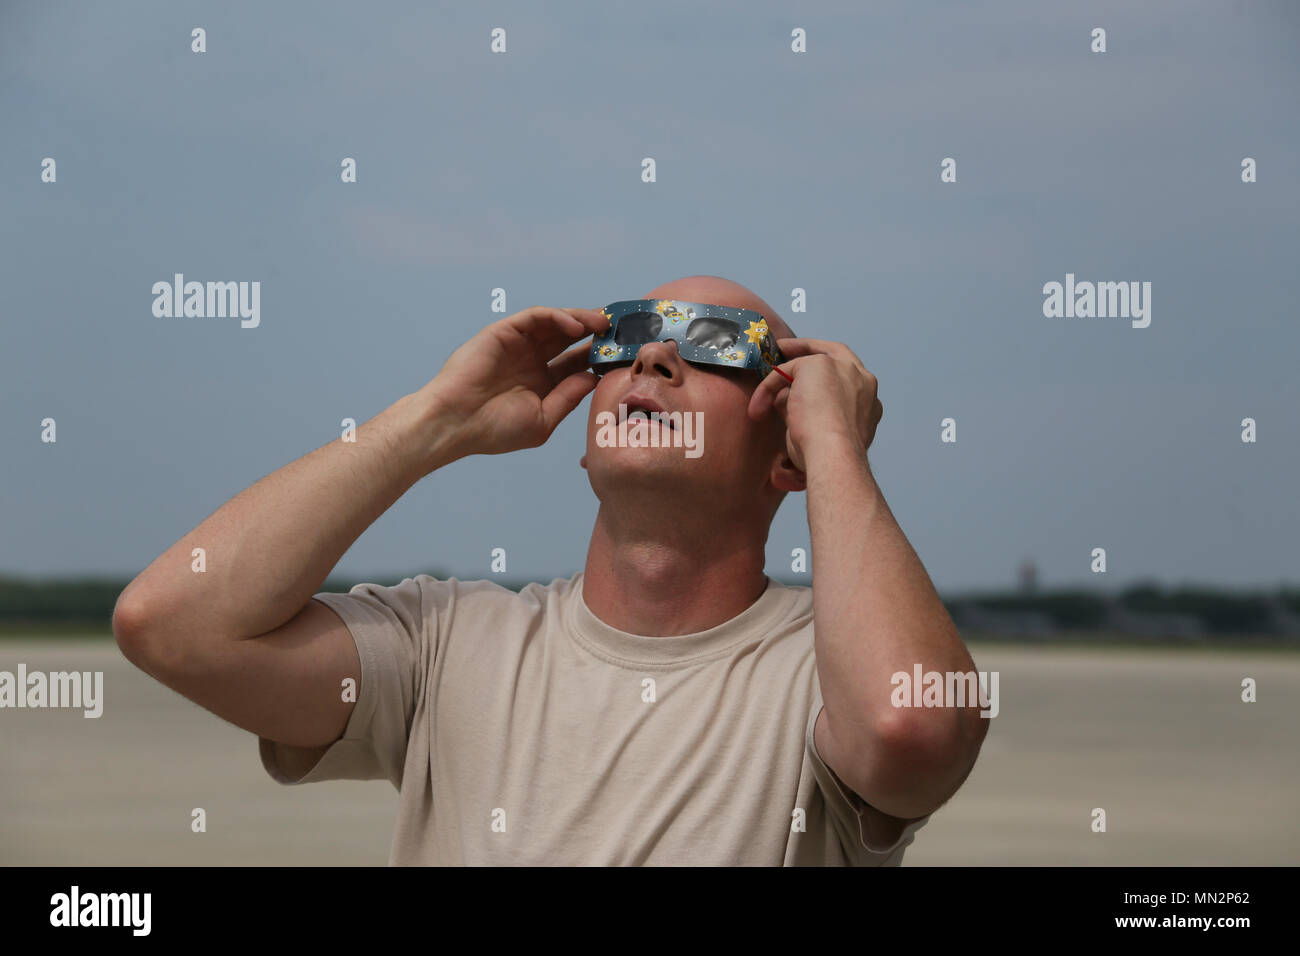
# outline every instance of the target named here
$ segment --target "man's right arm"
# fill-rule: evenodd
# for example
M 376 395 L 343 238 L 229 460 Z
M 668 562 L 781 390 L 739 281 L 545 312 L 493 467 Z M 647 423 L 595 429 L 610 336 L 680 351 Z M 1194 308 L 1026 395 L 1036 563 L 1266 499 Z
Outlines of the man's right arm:
M 360 659 L 350 632 L 336 612 L 312 598 L 343 554 L 369 526 L 421 478 L 448 463 L 471 454 L 497 454 L 541 444 L 595 385 L 584 344 L 559 354 L 566 345 L 609 327 L 608 319 L 595 310 L 533 307 L 489 325 L 453 353 L 435 379 L 357 428 L 354 443 L 335 440 L 268 475 L 230 500 L 141 572 L 120 595 L 113 616 L 113 632 L 129 661 L 177 692 L 240 727 L 269 740 L 299 748 L 326 748 L 344 734 L 355 704 L 342 699 L 342 679 L 352 676 L 360 688 Z M 193 570 L 195 548 L 204 551 L 204 571 Z
M 118 598 L 112 625 L 123 655 L 162 683 L 238 726 L 269 739 L 301 747 L 323 747 L 341 737 L 355 704 L 342 700 L 341 682 L 346 676 L 360 681 L 360 661 L 349 630 L 333 610 L 311 599 L 352 542 L 420 478 L 457 457 L 448 440 L 453 433 L 434 392 L 416 392 L 356 428 L 356 442 L 332 441 L 251 485 L 183 537 L 136 577 Z M 204 550 L 205 571 L 192 571 L 197 548 Z

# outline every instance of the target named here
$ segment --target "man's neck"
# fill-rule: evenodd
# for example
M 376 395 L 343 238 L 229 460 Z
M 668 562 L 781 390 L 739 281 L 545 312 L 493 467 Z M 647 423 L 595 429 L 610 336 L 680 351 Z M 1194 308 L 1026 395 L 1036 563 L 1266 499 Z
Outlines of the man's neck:
M 583 598 L 594 615 L 610 626 L 629 633 L 648 636 L 672 636 L 703 631 L 734 618 L 756 602 L 766 589 L 764 541 L 733 527 L 719 526 L 716 515 L 696 524 L 679 514 L 650 516 L 616 515 L 602 504 L 597 516 L 583 576 Z

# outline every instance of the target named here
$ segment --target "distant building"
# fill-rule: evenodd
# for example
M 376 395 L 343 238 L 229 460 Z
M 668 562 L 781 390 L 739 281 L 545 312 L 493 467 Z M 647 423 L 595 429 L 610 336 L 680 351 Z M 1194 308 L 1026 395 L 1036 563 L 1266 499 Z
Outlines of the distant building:
M 1026 559 L 1019 567 L 1018 576 L 1020 591 L 1026 594 L 1036 593 L 1038 582 L 1038 571 L 1034 561 Z

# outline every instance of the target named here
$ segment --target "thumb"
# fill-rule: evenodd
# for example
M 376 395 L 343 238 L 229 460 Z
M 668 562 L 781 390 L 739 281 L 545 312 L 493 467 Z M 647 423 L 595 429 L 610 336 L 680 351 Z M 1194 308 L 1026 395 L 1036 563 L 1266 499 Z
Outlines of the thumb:
M 554 430 L 563 419 L 573 411 L 586 395 L 593 391 L 600 377 L 589 371 L 583 371 L 568 376 L 555 385 L 542 401 L 542 411 L 548 435 Z
M 787 406 L 790 394 L 789 389 L 782 389 L 776 396 L 772 403 L 772 407 L 783 423 L 788 424 Z

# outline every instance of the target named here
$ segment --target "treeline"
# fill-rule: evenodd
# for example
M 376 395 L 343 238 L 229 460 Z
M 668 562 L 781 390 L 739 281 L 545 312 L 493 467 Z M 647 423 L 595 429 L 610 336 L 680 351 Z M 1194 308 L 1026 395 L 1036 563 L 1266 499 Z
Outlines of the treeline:
M 998 630 L 1013 634 L 1053 633 L 1060 631 L 1113 631 L 1171 636 L 1250 634 L 1300 635 L 1300 588 L 1281 588 L 1270 591 L 1235 591 L 1203 587 L 1165 588 L 1156 584 L 1139 584 L 1115 594 L 1080 589 L 1022 593 L 980 593 L 946 598 L 945 604 L 959 626 L 980 630 Z M 84 626 L 88 629 L 108 631 L 115 602 L 130 580 L 89 577 L 39 579 L 0 575 L 0 621 L 10 633 L 27 624 L 38 630 L 44 625 Z M 345 577 L 332 577 L 321 586 L 321 591 L 346 592 L 361 580 Z M 394 585 L 412 573 L 366 577 L 365 582 Z M 501 581 L 504 586 L 518 591 L 527 581 Z M 449 575 L 439 569 L 423 572 L 442 579 Z M 807 585 L 807 579 L 785 583 Z
M 1150 583 L 1131 586 L 1116 594 L 1076 589 L 1033 593 L 988 593 L 944 600 L 957 625 L 1026 634 L 1068 631 L 1106 631 L 1166 637 L 1189 637 L 1219 635 L 1267 635 L 1300 637 L 1300 588 L 1280 588 L 1269 591 L 1236 591 L 1198 586 L 1166 588 Z
M 38 629 L 43 625 L 83 626 L 88 629 L 109 631 L 116 600 L 129 584 L 130 578 L 81 577 L 57 578 L 29 578 L 0 575 L 0 622 L 11 632 L 29 624 Z M 334 576 L 321 585 L 320 591 L 345 592 L 362 581 Z M 365 582 L 389 585 L 395 584 L 411 574 L 366 577 Z M 424 573 L 441 575 L 432 571 Z

